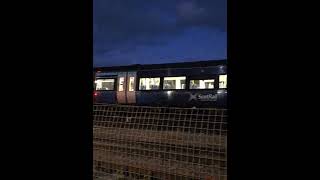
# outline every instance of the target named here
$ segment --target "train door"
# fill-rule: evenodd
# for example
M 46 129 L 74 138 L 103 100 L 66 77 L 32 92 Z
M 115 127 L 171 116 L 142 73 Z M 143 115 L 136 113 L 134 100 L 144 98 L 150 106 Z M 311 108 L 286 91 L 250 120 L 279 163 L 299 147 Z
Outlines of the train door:
M 136 103 L 136 88 L 135 90 L 136 84 L 136 72 L 128 72 L 127 77 L 127 93 L 126 91 L 127 98 L 127 102 L 128 104 L 132 104 Z
M 126 72 L 122 72 L 118 74 L 117 93 L 117 103 L 121 104 L 125 104 L 127 103 L 126 96 L 126 83 L 127 85 L 126 78 L 127 74 Z

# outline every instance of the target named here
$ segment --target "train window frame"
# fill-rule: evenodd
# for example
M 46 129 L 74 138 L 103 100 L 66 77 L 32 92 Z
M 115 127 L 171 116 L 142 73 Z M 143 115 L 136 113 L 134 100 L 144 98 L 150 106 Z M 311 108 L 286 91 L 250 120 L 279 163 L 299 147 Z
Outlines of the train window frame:
M 117 88 L 117 92 L 123 92 L 127 91 L 127 87 L 126 83 L 127 81 L 127 77 L 125 76 L 120 76 L 118 77 Z M 123 77 L 123 84 L 120 84 L 120 79 L 122 79 Z M 122 86 L 122 90 L 120 90 L 120 86 Z
M 137 90 L 140 91 L 161 91 L 162 89 L 162 77 L 160 76 L 154 76 L 149 77 L 143 77 L 135 78 L 139 81 L 135 81 L 138 83 L 136 83 L 138 87 Z M 140 89 L 140 83 L 141 79 L 145 79 L 147 78 L 151 78 L 149 79 L 154 78 L 159 78 L 159 88 L 157 89 L 148 89 L 150 90 L 144 89 Z
M 172 91 L 172 90 L 176 91 L 187 90 L 188 88 L 188 76 L 182 75 L 178 75 L 174 76 L 165 76 L 161 77 L 162 84 L 161 86 L 161 90 L 166 91 Z M 169 78 L 173 77 L 171 78 L 176 77 L 184 77 L 185 79 L 185 87 L 182 89 L 166 89 L 164 88 L 164 84 L 165 78 Z
M 213 75 L 215 76 L 190 76 L 188 77 L 187 86 L 188 90 L 198 90 L 200 91 L 205 90 L 203 91 L 210 90 L 215 90 L 220 89 L 216 87 L 219 87 L 217 81 L 218 83 L 218 75 Z M 193 80 L 211 80 L 213 79 L 214 81 L 214 86 L 213 88 L 199 89 L 194 89 L 190 88 L 190 82 Z
M 106 79 L 110 79 L 114 80 L 113 89 L 111 90 L 112 89 L 108 90 L 104 89 L 100 89 L 98 90 L 97 87 L 96 89 L 97 85 L 96 86 L 94 89 L 94 91 L 111 91 L 115 91 L 116 90 L 117 80 L 116 78 L 112 77 L 98 77 L 100 78 L 96 78 L 94 84 L 95 82 L 95 85 L 97 80 Z
M 130 92 L 132 92 L 136 91 L 136 85 L 135 87 L 136 79 L 138 79 L 134 76 L 130 76 L 126 77 L 128 78 L 128 85 L 127 83 L 128 87 L 128 91 Z M 131 88 L 131 85 L 131 79 L 133 79 L 133 84 Z
M 227 87 L 228 75 L 226 74 L 219 74 L 218 77 L 218 85 L 219 89 L 227 89 Z M 225 75 L 226 77 L 226 86 L 222 88 L 220 86 L 220 76 L 222 76 Z
M 192 90 L 213 90 L 218 88 L 215 88 L 215 84 L 216 80 L 213 78 L 209 78 L 211 79 L 190 79 L 189 82 L 189 89 Z M 190 85 L 191 81 L 198 81 L 196 80 L 200 81 L 213 80 L 213 87 L 211 88 L 198 88 L 200 89 L 196 88 L 191 88 Z

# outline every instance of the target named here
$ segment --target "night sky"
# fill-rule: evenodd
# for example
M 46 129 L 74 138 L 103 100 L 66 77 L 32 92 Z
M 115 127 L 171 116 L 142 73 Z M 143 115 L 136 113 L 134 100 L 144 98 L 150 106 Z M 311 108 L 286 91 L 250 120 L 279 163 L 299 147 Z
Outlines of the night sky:
M 93 50 L 94 54 L 93 59 L 95 67 L 104 66 L 110 66 L 136 64 L 147 64 L 168 63 L 190 61 L 218 59 L 225 59 L 227 55 L 227 36 L 226 31 L 227 25 L 227 0 L 93 0 Z

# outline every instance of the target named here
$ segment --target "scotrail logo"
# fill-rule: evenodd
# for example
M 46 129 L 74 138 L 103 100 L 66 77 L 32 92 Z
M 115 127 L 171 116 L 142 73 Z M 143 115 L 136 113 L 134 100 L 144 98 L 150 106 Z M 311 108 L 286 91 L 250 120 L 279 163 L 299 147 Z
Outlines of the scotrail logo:
M 213 95 L 214 94 L 208 94 L 204 95 L 196 93 L 195 94 L 189 93 L 190 97 L 189 96 L 189 101 L 195 100 L 198 101 L 196 100 L 205 101 L 216 101 L 217 99 L 217 94 Z
M 191 94 L 190 92 L 189 96 L 190 94 L 189 101 L 193 100 L 197 100 L 197 94 Z

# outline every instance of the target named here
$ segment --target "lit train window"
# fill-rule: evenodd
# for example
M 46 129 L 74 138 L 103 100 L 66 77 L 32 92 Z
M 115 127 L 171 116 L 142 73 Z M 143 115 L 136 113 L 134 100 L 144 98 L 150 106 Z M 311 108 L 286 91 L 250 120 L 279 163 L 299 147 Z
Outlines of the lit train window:
M 220 75 L 219 78 L 219 88 L 227 88 L 227 75 Z
M 186 77 L 164 77 L 163 89 L 185 89 L 185 85 Z
M 190 83 L 189 88 L 192 89 L 214 89 L 214 79 L 207 79 L 205 80 L 190 80 Z
M 160 86 L 160 77 L 156 78 L 140 78 L 139 89 L 140 90 L 158 90 Z
M 97 90 L 114 90 L 114 87 L 115 79 L 98 79 L 95 81 L 96 87 L 95 85 L 96 89 Z
M 124 77 L 120 77 L 119 80 L 119 86 L 118 90 L 121 91 L 125 90 L 124 89 Z
M 130 77 L 129 82 L 129 91 L 134 91 L 134 81 L 135 77 Z

